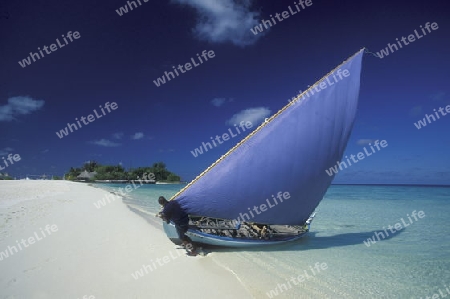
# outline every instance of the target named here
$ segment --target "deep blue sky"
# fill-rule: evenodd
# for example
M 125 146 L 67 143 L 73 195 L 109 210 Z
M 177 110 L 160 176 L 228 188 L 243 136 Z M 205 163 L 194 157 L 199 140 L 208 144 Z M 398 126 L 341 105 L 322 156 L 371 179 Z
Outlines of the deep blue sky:
M 47 174 L 61 175 L 72 166 L 77 167 L 90 160 L 129 167 L 146 166 L 158 161 L 165 161 L 168 168 L 189 181 L 245 136 L 234 138 L 196 158 L 190 153 L 213 136 L 225 133 L 234 120 L 248 118 L 259 121 L 279 110 L 300 90 L 304 90 L 362 47 L 378 52 L 396 39 L 412 34 L 427 22 L 436 22 L 440 28 L 382 59 L 368 55 L 364 56 L 359 109 L 354 129 L 345 154 L 357 154 L 371 140 L 388 140 L 388 147 L 337 175 L 335 183 L 389 183 L 448 184 L 450 180 L 449 130 L 450 116 L 446 116 L 419 130 L 413 125 L 426 114 L 450 104 L 449 76 L 450 4 L 445 0 L 417 1 L 312 1 L 312 5 L 256 36 L 249 30 L 263 19 L 294 7 L 294 1 L 240 1 L 239 5 L 229 0 L 191 0 L 149 1 L 120 17 L 116 12 L 126 1 L 47 0 L 41 1 L 5 0 L 0 8 L 0 133 L 0 155 L 19 154 L 23 159 L 2 171 L 17 176 Z M 152 81 L 173 69 L 172 65 L 184 64 L 204 50 L 214 50 L 215 57 L 157 88 Z M 108 101 L 118 103 L 118 109 L 60 139 L 55 133 L 82 116 L 86 117 Z M 78 31 L 82 37 L 23 68 L 17 63 L 39 48 L 49 46 L 69 31 Z

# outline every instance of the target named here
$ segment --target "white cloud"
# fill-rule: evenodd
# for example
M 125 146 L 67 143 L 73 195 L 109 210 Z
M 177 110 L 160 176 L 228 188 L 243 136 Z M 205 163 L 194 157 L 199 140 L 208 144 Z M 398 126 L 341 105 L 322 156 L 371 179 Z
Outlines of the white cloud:
M 11 152 L 13 151 L 13 149 L 9 147 L 7 147 L 3 149 L 0 149 L 0 156 L 6 155 Z
M 8 99 L 8 103 L 6 105 L 0 106 L 0 121 L 11 121 L 16 119 L 16 116 L 29 114 L 34 111 L 38 110 L 46 103 L 42 100 L 35 100 L 28 96 L 18 96 L 16 97 L 12 97 Z
M 446 95 L 446 93 L 441 91 L 442 92 L 437 92 L 431 95 L 430 98 L 434 101 L 443 101 Z
M 46 149 L 40 152 L 44 154 L 49 152 L 49 149 Z
M 377 140 L 375 139 L 359 139 L 357 142 L 358 145 L 366 145 L 370 143 L 373 143 Z
M 422 113 L 422 106 L 416 106 L 412 108 L 411 108 L 409 112 L 409 116 L 416 116 Z
M 223 105 L 228 102 L 233 102 L 233 98 L 229 98 L 228 100 L 225 98 L 215 98 L 211 100 L 211 104 L 216 107 L 219 107 Z
M 246 46 L 255 43 L 259 37 L 264 35 L 255 35 L 249 30 L 259 24 L 259 12 L 250 11 L 251 0 L 222 0 L 218 1 L 204 0 L 173 0 L 173 2 L 190 6 L 194 8 L 197 12 L 197 23 L 193 31 L 197 38 L 203 40 L 215 43 L 231 42 L 236 45 L 241 46 Z
M 118 132 L 116 133 L 115 133 L 112 135 L 114 139 L 123 139 L 121 138 L 125 135 L 124 134 L 123 132 Z
M 90 143 L 101 146 L 108 147 L 116 147 L 121 145 L 121 144 L 113 142 L 109 140 L 105 139 L 101 139 L 99 140 L 95 140 L 90 142 Z
M 145 135 L 141 132 L 136 132 L 135 134 L 131 136 L 131 139 L 136 140 L 142 139 L 144 136 Z
M 225 103 L 226 99 L 224 98 L 213 98 L 215 99 L 211 100 L 211 104 L 217 107 L 219 107 L 223 105 Z
M 256 126 L 263 122 L 265 118 L 269 116 L 271 112 L 272 111 L 265 107 L 259 107 L 255 108 L 251 108 L 243 110 L 238 113 L 233 115 L 226 123 L 226 124 L 231 125 L 238 124 L 242 121 L 247 122 L 245 121 L 250 121 L 254 127 L 255 126 Z

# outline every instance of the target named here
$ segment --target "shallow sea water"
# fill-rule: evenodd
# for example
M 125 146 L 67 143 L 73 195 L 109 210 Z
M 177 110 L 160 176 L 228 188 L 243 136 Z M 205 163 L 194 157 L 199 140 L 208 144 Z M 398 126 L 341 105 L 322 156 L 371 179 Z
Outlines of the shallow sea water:
M 234 273 L 256 298 L 299 298 L 424 298 L 440 292 L 450 297 L 446 290 L 450 288 L 450 196 L 450 187 L 405 186 L 333 185 L 329 189 L 325 197 L 316 210 L 317 214 L 312 224 L 310 233 L 299 241 L 285 245 L 248 249 L 214 249 L 207 257 Z M 148 219 L 157 227 L 161 229 L 160 220 L 152 216 L 160 210 L 156 200 L 161 194 L 168 199 L 185 185 L 145 185 L 129 193 L 129 197 L 125 202 L 148 214 Z M 389 225 L 393 226 L 397 223 L 401 223 L 402 229 L 394 233 L 387 230 L 389 237 L 383 231 Z M 375 232 L 379 233 L 379 240 L 367 247 L 363 242 L 373 237 Z M 416 220 L 411 216 L 413 211 L 423 211 L 425 216 Z M 100 185 L 100 187 L 110 190 L 124 185 L 111 185 Z M 402 219 L 408 226 L 402 224 Z

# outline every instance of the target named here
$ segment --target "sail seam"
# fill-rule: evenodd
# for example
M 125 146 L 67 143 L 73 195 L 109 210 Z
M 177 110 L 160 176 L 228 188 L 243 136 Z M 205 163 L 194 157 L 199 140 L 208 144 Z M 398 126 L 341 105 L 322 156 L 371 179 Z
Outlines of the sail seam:
M 217 160 L 207 168 L 194 179 L 183 188 L 174 195 L 172 196 L 170 200 L 173 200 L 181 194 L 187 189 L 191 186 L 214 167 L 229 155 L 240 146 L 272 121 L 288 108 L 295 104 L 297 100 L 301 98 L 305 94 L 306 94 L 312 89 L 316 86 L 320 84 L 323 80 L 334 72 L 361 52 L 365 50 L 364 47 L 343 62 L 332 70 L 311 86 L 306 90 L 300 94 L 293 100 L 265 121 L 252 132 L 238 143 L 225 154 L 223 155 Z

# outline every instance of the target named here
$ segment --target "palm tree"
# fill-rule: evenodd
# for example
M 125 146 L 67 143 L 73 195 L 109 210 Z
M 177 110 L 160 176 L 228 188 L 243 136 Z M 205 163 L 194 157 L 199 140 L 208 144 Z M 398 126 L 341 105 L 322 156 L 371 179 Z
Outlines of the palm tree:
M 100 166 L 96 161 L 89 161 L 83 165 L 83 169 L 89 172 L 94 172 L 97 167 Z

